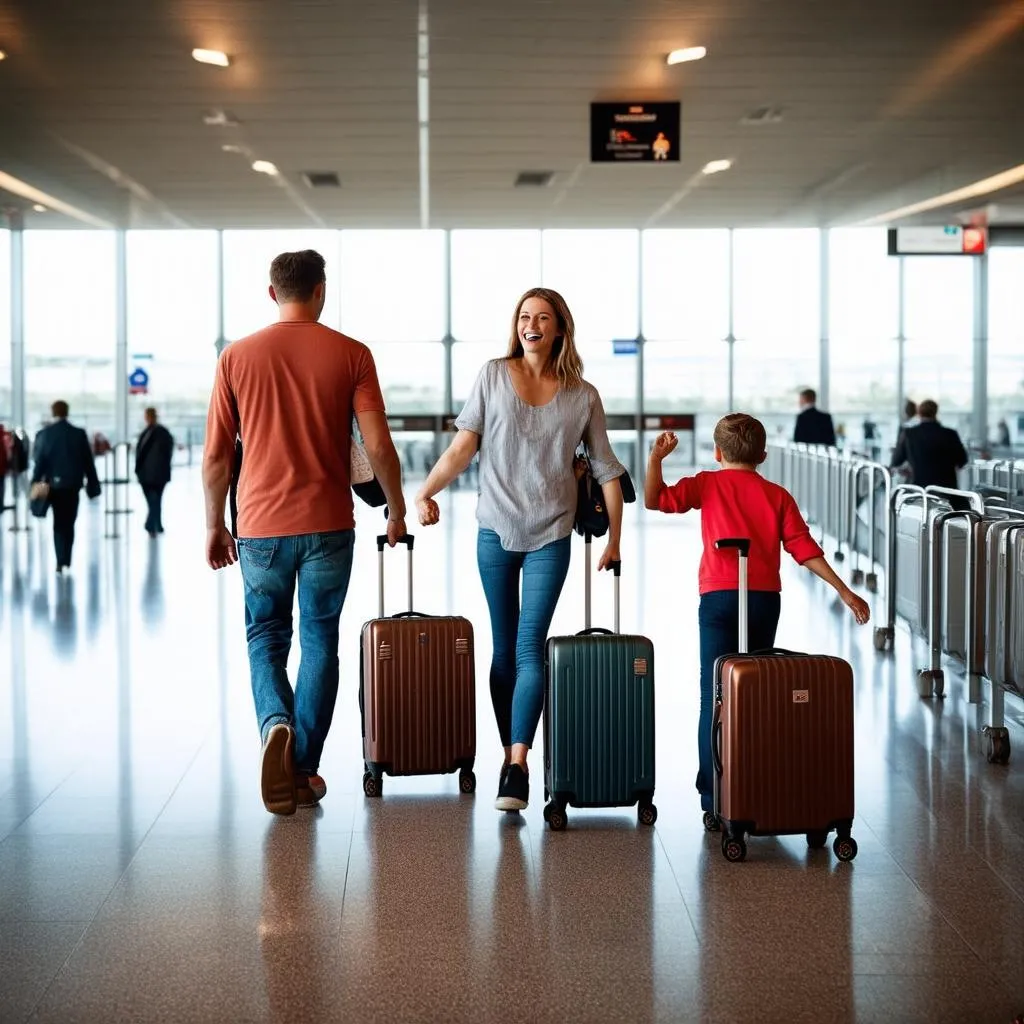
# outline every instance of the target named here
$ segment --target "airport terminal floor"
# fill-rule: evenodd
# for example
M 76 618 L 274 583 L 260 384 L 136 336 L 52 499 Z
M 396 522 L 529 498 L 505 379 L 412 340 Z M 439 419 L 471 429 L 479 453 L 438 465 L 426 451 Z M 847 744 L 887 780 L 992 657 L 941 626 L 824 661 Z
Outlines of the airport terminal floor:
M 920 699 L 910 635 L 898 628 L 894 654 L 876 653 L 870 627 L 859 628 L 818 582 L 792 565 L 785 571 L 780 645 L 847 657 L 856 674 L 856 861 L 840 864 L 830 849 L 809 851 L 804 838 L 751 838 L 745 863 L 726 863 L 717 836 L 704 834 L 693 780 L 696 762 L 698 518 L 662 517 L 629 506 L 623 540 L 623 629 L 649 635 L 657 649 L 657 825 L 638 827 L 635 812 L 571 810 L 568 830 L 553 834 L 542 819 L 540 746 L 532 753 L 533 799 L 521 817 L 492 809 L 501 755 L 488 697 L 489 629 L 475 562 L 474 498 L 466 490 L 445 497 L 442 523 L 416 542 L 417 609 L 466 614 L 477 628 L 478 793 L 460 796 L 456 776 L 385 780 L 382 800 L 364 798 L 357 694 L 359 629 L 377 610 L 375 518 L 361 510 L 355 569 L 342 624 L 342 688 L 322 768 L 330 790 L 320 808 L 272 818 L 260 802 L 258 738 L 249 686 L 238 568 L 215 575 L 204 564 L 199 467 L 178 470 L 166 496 L 166 535 L 151 542 L 137 512 L 116 522 L 120 538 L 106 539 L 102 506 L 84 506 L 71 577 L 56 577 L 49 522 L 0 540 L 0 1020 L 49 1022 L 334 1021 L 687 1021 L 1009 1023 L 1024 1007 L 1024 753 L 1002 766 L 987 764 L 979 731 L 986 709 L 967 703 L 962 679 L 950 670 L 945 700 Z M 556 634 L 582 628 L 582 545 L 574 539 L 573 565 L 553 626 Z M 404 605 L 404 551 L 387 557 L 388 610 Z M 611 625 L 611 580 L 595 579 L 595 621 Z M 1024 751 L 1024 713 L 1011 700 L 1006 717 L 1015 751 Z

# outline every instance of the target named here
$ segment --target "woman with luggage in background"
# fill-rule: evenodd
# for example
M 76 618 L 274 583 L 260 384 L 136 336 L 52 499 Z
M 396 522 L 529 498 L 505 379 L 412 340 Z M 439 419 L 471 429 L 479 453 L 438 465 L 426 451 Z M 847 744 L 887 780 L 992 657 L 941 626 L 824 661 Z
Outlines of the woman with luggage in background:
M 437 524 L 440 511 L 434 497 L 465 471 L 479 451 L 479 483 L 477 560 L 491 619 L 493 642 L 490 688 L 496 720 L 504 751 L 496 808 L 505 811 L 524 810 L 529 803 L 528 757 L 544 705 L 544 648 L 550 624 L 568 570 L 577 499 L 574 455 L 581 440 L 588 448 L 593 476 L 601 487 L 609 519 L 608 541 L 597 568 L 607 569 L 618 560 L 623 500 L 619 478 L 624 470 L 611 449 L 600 395 L 582 376 L 583 365 L 574 342 L 574 321 L 563 297 L 551 289 L 533 288 L 526 292 L 516 305 L 507 354 L 484 365 L 456 422 L 457 435 L 431 471 L 415 500 L 422 526 Z

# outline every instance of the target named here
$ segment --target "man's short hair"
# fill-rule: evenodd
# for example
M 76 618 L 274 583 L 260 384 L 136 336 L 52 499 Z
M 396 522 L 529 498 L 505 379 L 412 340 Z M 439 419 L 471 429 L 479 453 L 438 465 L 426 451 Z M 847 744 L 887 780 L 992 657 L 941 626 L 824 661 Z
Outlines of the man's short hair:
M 920 418 L 925 419 L 936 419 L 938 411 L 938 405 L 934 400 L 926 399 L 919 404 L 918 411 Z
M 325 283 L 325 258 L 312 249 L 296 252 L 288 252 L 278 255 L 272 262 L 270 270 L 271 283 L 278 301 L 306 302 L 310 300 L 317 285 Z
M 66 419 L 69 415 L 69 406 L 67 402 L 62 400 L 57 400 L 52 404 L 51 409 L 52 417 L 60 419 Z
M 918 415 L 918 405 L 912 400 L 906 400 L 904 407 L 904 415 L 905 419 L 911 419 Z
M 766 451 L 767 437 L 764 425 L 757 419 L 747 414 L 735 413 L 726 416 L 717 423 L 714 432 L 714 442 L 721 452 L 724 461 L 735 464 L 750 465 L 757 465 L 762 462 Z
M 817 395 L 815 390 L 810 388 L 806 388 L 800 391 L 800 398 L 805 401 L 811 404 L 815 404 L 817 399 Z

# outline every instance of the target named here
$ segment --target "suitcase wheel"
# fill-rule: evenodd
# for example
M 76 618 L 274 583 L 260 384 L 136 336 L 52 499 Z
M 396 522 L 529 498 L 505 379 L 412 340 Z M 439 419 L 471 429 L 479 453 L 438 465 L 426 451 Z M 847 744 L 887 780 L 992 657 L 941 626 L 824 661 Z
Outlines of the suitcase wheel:
M 366 797 L 375 798 L 382 796 L 382 777 L 377 777 L 371 772 L 367 771 L 363 777 L 363 790 Z
M 646 826 L 653 826 L 657 819 L 658 814 L 656 806 L 652 804 L 640 805 L 638 809 L 638 819 L 640 824 Z
M 747 847 L 745 842 L 742 837 L 731 836 L 725 835 L 722 840 L 722 848 L 723 856 L 730 862 L 741 862 L 746 859 Z
M 812 849 L 821 849 L 825 847 L 829 834 L 825 831 L 813 831 L 806 834 L 806 839 L 808 847 Z
M 721 831 L 721 826 L 718 818 L 712 811 L 705 811 L 703 814 L 703 826 L 706 832 L 713 833 Z
M 858 848 L 856 841 L 851 837 L 838 837 L 833 844 L 833 850 L 838 859 L 845 862 L 851 861 L 857 856 Z
M 459 787 L 461 792 L 465 794 L 473 794 L 476 789 L 477 781 L 474 771 L 461 771 L 459 775 Z
M 990 726 L 985 728 L 984 732 L 988 741 L 987 759 L 989 763 L 1002 764 L 1007 764 L 1010 758 L 1010 742 L 1008 730 L 1004 728 Z
M 929 698 L 933 695 L 941 699 L 944 695 L 944 672 L 941 668 L 936 670 L 926 669 L 918 672 L 918 688 L 919 696 L 923 698 Z
M 887 627 L 880 627 L 875 629 L 874 634 L 874 646 L 877 651 L 883 652 L 892 650 L 894 645 L 894 632 Z
M 544 809 L 543 814 L 545 820 L 553 831 L 562 831 L 566 829 L 568 821 L 565 810 L 553 802 L 546 805 Z

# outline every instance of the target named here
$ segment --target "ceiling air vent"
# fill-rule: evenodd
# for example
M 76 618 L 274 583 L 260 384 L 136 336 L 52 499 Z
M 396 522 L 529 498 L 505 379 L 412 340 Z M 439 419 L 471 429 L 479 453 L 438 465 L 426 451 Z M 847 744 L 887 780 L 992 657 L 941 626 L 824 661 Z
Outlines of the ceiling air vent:
M 554 176 L 554 171 L 525 171 L 519 173 L 515 181 L 515 187 L 545 187 L 550 184 Z
M 762 106 L 751 111 L 741 119 L 741 123 L 749 125 L 776 124 L 783 120 L 783 109 L 778 106 Z
M 303 177 L 309 188 L 335 188 L 340 187 L 340 183 L 337 173 L 326 171 L 319 171 L 315 172 L 303 172 Z

